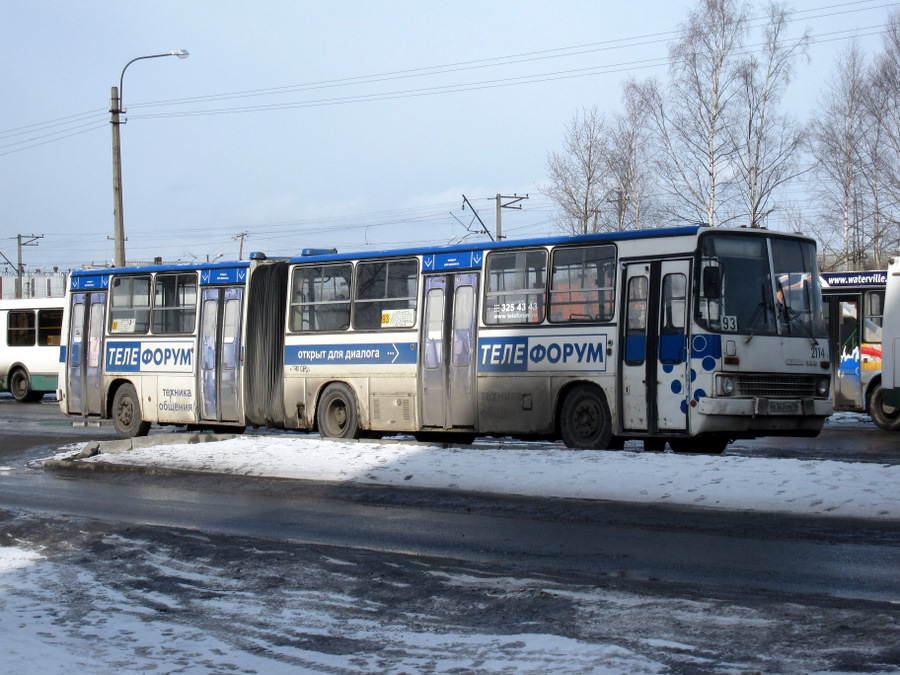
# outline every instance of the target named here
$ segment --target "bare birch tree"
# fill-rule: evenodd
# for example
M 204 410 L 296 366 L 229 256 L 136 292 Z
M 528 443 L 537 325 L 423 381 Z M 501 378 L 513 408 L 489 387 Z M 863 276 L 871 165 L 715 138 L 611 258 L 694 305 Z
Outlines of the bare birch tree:
M 830 251 L 846 270 L 863 266 L 866 244 L 862 225 L 866 195 L 862 154 L 866 120 L 865 100 L 867 83 L 864 54 L 854 41 L 839 59 L 835 76 L 825 93 L 819 109 L 819 116 L 812 125 L 813 153 L 821 206 L 819 237 L 825 251 Z M 835 224 L 839 224 L 839 230 L 835 233 Z
M 870 167 L 868 183 L 872 192 L 873 206 L 872 240 L 876 267 L 881 268 L 887 264 L 887 254 L 900 244 L 900 227 L 898 209 L 900 205 L 900 11 L 894 11 L 890 16 L 883 38 L 883 51 L 876 58 L 872 71 L 872 82 L 868 93 L 867 108 L 872 121 L 872 126 L 867 144 Z
M 606 204 L 608 192 L 607 176 L 608 172 L 605 156 L 605 143 L 606 121 L 602 113 L 595 107 L 583 110 L 573 118 L 566 129 L 562 152 L 554 152 L 549 155 L 546 165 L 551 182 L 542 189 L 543 193 L 557 203 L 561 210 L 558 226 L 564 231 L 573 234 L 583 234 L 600 231 L 601 227 L 600 213 Z
M 623 92 L 623 112 L 617 115 L 608 137 L 606 160 L 609 175 L 611 179 L 612 199 L 615 208 L 614 212 L 605 211 L 606 217 L 615 217 L 607 228 L 618 230 L 641 229 L 645 218 L 651 214 L 653 182 L 649 153 L 650 141 L 650 131 L 648 125 L 648 112 L 639 88 L 630 80 L 625 84 Z
M 737 101 L 740 105 L 741 122 L 730 127 L 729 131 L 740 134 L 733 142 L 741 150 L 736 155 L 742 199 L 750 227 L 762 227 L 776 206 L 774 198 L 778 189 L 802 173 L 805 169 L 799 165 L 799 154 L 805 140 L 805 132 L 802 126 L 777 109 L 783 94 L 791 80 L 796 59 L 805 54 L 810 40 L 808 33 L 804 33 L 799 39 L 790 40 L 786 35 L 789 16 L 784 5 L 772 3 L 768 7 L 761 52 L 747 55 L 738 71 L 739 85 Z
M 682 220 L 717 225 L 730 219 L 722 204 L 726 199 L 725 188 L 734 181 L 733 164 L 736 152 L 733 134 L 729 130 L 735 119 L 731 106 L 739 90 L 739 56 L 748 29 L 749 11 L 746 5 L 738 5 L 738 0 L 700 0 L 697 7 L 682 26 L 679 39 L 670 50 L 670 67 L 671 83 L 664 94 L 653 80 L 642 88 L 660 146 L 666 160 L 664 173 L 672 214 Z

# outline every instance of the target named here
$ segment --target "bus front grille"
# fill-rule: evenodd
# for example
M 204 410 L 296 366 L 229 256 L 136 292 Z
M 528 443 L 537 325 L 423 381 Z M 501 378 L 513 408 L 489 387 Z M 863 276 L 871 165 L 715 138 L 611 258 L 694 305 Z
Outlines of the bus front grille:
M 740 396 L 772 398 L 807 398 L 816 396 L 816 376 L 802 375 L 766 374 L 746 374 L 735 377 L 737 388 L 736 394 Z

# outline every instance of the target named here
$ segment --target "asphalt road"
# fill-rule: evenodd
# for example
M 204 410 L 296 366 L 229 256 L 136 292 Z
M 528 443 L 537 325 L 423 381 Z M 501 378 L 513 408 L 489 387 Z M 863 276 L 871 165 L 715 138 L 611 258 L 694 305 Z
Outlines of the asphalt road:
M 764 516 L 659 507 L 477 496 L 437 491 L 343 486 L 225 476 L 216 477 L 63 473 L 26 466 L 58 444 L 112 435 L 109 427 L 74 427 L 49 404 L 31 405 L 0 404 L 4 462 L 20 463 L 18 468 L 0 473 L 0 507 L 165 527 L 191 528 L 223 535 L 264 537 L 275 540 L 451 557 L 508 564 L 538 564 L 550 568 L 717 587 L 739 587 L 893 601 L 900 599 L 900 524 Z M 811 444 L 819 454 L 833 446 L 833 454 L 887 452 L 876 442 L 887 435 L 877 430 L 830 430 L 817 439 L 791 439 L 802 455 Z M 785 439 L 777 439 L 780 452 L 787 452 Z M 851 444 L 850 435 L 872 439 Z
M 114 561 L 134 555 L 132 549 L 163 541 L 182 560 L 216 560 L 222 575 L 234 574 L 255 584 L 274 575 L 290 585 L 298 573 L 286 560 L 352 558 L 353 569 L 321 569 L 316 583 L 325 589 L 367 597 L 374 575 L 384 575 L 386 564 L 420 585 L 415 598 L 397 595 L 396 603 L 426 603 L 437 619 L 458 622 L 464 613 L 470 630 L 500 617 L 557 634 L 582 636 L 586 627 L 559 619 L 571 608 L 559 593 L 510 609 L 509 595 L 484 582 L 481 595 L 453 590 L 422 577 L 421 568 L 445 570 L 463 565 L 486 577 L 500 573 L 513 585 L 537 578 L 552 579 L 553 586 L 579 594 L 587 587 L 636 593 L 645 611 L 623 610 L 613 621 L 626 636 L 656 617 L 671 639 L 703 643 L 706 667 L 671 651 L 650 650 L 677 672 L 713 672 L 739 655 L 781 653 L 786 661 L 799 651 L 830 650 L 824 668 L 834 671 L 900 668 L 900 654 L 894 645 L 900 614 L 900 524 L 711 513 L 701 510 L 458 494 L 446 491 L 362 487 L 240 477 L 47 471 L 35 463 L 63 444 L 114 436 L 110 427 L 74 427 L 49 403 L 22 406 L 0 397 L 0 525 L 10 538 L 58 555 L 117 583 Z M 893 461 L 894 437 L 869 427 L 827 430 L 818 438 L 737 443 L 733 453 Z M 673 602 L 725 604 L 777 624 L 790 616 L 791 636 L 759 635 L 733 617 L 731 629 L 698 614 L 686 626 L 672 625 L 662 607 Z M 165 583 L 174 603 L 183 601 L 183 584 Z M 110 533 L 127 544 L 127 554 L 109 546 Z M 208 619 L 197 613 L 197 630 L 209 629 Z M 279 556 L 260 558 L 259 550 L 281 551 Z M 100 559 L 88 552 L 103 549 Z

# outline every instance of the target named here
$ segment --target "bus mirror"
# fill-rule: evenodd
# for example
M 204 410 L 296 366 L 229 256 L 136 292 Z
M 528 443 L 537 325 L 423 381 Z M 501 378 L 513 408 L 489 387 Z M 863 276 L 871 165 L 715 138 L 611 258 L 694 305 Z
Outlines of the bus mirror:
M 707 267 L 703 269 L 702 281 L 703 291 L 703 296 L 708 299 L 719 299 L 720 295 L 721 279 L 719 267 Z

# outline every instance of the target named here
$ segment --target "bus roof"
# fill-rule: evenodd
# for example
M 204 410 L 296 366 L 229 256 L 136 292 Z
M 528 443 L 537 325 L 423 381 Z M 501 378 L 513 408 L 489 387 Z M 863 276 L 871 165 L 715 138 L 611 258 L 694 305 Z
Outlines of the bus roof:
M 622 241 L 684 236 L 695 236 L 702 231 L 753 233 L 760 235 L 798 237 L 793 233 L 782 233 L 764 229 L 736 228 L 713 228 L 703 225 L 682 226 L 578 235 L 561 235 L 549 237 L 495 241 L 482 241 L 459 244 L 372 250 L 340 253 L 335 249 L 306 249 L 300 256 L 271 258 L 261 253 L 252 253 L 251 260 L 274 260 L 294 263 L 316 261 L 327 261 L 417 255 L 449 254 L 521 247 L 587 243 L 613 243 Z M 73 270 L 71 277 L 95 277 L 119 274 L 146 272 L 169 272 L 203 270 L 247 269 L 252 261 L 241 260 L 200 263 L 182 263 L 112 268 Z
M 38 298 L 34 297 L 30 298 L 0 299 L 0 310 L 40 309 L 49 308 L 62 308 L 65 304 L 65 297 L 44 297 Z
M 125 267 L 116 267 L 72 270 L 71 276 L 90 276 L 132 273 L 136 271 L 149 272 L 161 272 L 207 270 L 238 269 L 247 269 L 251 262 L 244 260 L 239 261 L 223 261 L 203 263 L 175 263 L 155 265 L 148 265 Z

